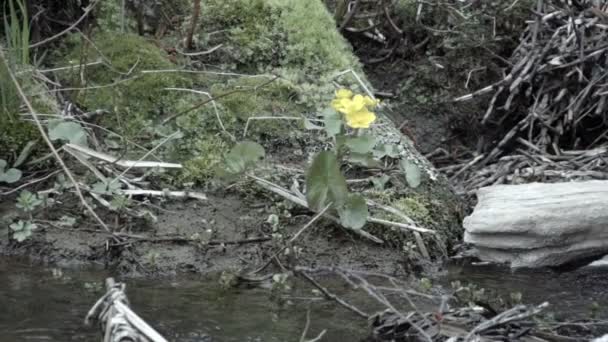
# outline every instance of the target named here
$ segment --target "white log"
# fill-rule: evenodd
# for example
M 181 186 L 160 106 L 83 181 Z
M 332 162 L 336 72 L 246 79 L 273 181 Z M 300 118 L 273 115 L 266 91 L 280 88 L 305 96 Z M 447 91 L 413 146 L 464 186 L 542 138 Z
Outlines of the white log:
M 503 263 L 510 263 L 512 267 L 531 267 L 556 266 L 580 260 L 608 254 L 608 181 L 586 181 L 578 182 L 545 184 L 537 183 L 518 185 L 503 185 L 483 188 L 478 191 L 478 203 L 471 215 L 465 218 L 464 223 L 465 232 L 464 241 L 475 246 L 482 260 Z

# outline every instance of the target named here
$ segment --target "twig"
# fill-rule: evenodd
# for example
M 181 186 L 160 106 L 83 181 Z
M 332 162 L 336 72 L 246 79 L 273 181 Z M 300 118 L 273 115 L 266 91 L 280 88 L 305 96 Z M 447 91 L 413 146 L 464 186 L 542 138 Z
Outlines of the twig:
M 31 115 L 43 139 L 48 146 L 56 160 L 59 164 L 70 181 L 73 185 L 81 203 L 100 225 L 108 232 L 112 233 L 110 229 L 97 214 L 85 199 L 76 180 L 69 169 L 64 162 L 47 135 L 37 115 L 35 110 L 23 91 L 20 84 L 16 78 L 5 56 L 4 51 L 0 48 L 0 56 L 15 87 L 18 93 Z M 118 240 L 113 234 L 113 238 L 118 241 Z
M 295 273 L 300 275 L 308 281 L 322 293 L 327 298 L 334 301 L 361 317 L 367 319 L 369 318 L 369 315 L 356 307 L 348 303 L 337 296 L 330 292 L 313 278 L 304 271 L 298 271 L 296 267 Z
M 43 40 L 29 45 L 29 48 L 35 48 L 48 43 L 60 37 L 74 29 L 78 25 L 85 19 L 94 8 L 100 0 L 95 0 L 85 8 L 82 16 L 71 25 L 67 28 L 60 32 L 54 35 Z
M 184 167 L 180 164 L 151 161 L 145 161 L 119 160 L 115 157 L 104 153 L 92 150 L 83 146 L 68 143 L 64 145 L 64 148 L 68 148 L 104 161 L 110 163 L 112 163 L 121 167 L 129 169 L 134 168 L 180 168 Z M 148 151 L 147 155 L 151 153 L 151 151 Z
M 216 96 L 211 99 L 200 102 L 189 108 L 183 111 L 172 115 L 163 120 L 162 123 L 164 125 L 180 116 L 191 112 L 201 107 L 210 102 L 215 101 L 219 99 L 236 93 L 249 91 L 247 89 L 236 89 Z M 279 76 L 274 76 L 273 78 L 261 84 L 254 87 L 254 90 L 264 87 L 269 84 L 273 82 L 279 78 Z

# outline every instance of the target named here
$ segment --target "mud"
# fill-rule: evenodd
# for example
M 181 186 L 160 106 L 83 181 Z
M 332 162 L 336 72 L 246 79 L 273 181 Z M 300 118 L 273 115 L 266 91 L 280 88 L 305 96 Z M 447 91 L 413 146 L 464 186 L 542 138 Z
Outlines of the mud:
M 158 221 L 152 224 L 126 225 L 120 232 L 127 235 L 140 236 L 161 241 L 145 241 L 129 238 L 117 246 L 107 234 L 91 225 L 81 225 L 77 227 L 61 229 L 42 224 L 29 239 L 21 243 L 7 240 L 8 227 L 0 227 L 0 256 L 26 256 L 37 262 L 65 267 L 77 267 L 94 264 L 108 268 L 118 274 L 133 276 L 158 276 L 191 273 L 204 274 L 225 271 L 237 272 L 254 269 L 265 263 L 283 245 L 275 240 L 240 244 L 235 242 L 261 237 L 270 237 L 274 230 L 266 220 L 276 204 L 262 197 L 252 199 L 236 192 L 208 194 L 208 200 L 170 201 L 155 211 Z M 294 261 L 301 265 L 335 265 L 398 274 L 404 272 L 404 254 L 396 249 L 368 243 L 327 221 L 320 220 L 299 237 L 295 244 L 303 249 Z M 289 215 L 280 215 L 279 233 L 287 239 L 309 221 L 313 214 L 294 207 Z M 202 236 L 209 230 L 213 231 L 208 243 L 184 241 L 196 234 Z M 12 201 L 6 199 L 0 207 L 0 217 L 15 209 Z M 112 223 L 113 217 L 105 216 L 104 221 Z M 174 237 L 176 241 L 166 241 Z

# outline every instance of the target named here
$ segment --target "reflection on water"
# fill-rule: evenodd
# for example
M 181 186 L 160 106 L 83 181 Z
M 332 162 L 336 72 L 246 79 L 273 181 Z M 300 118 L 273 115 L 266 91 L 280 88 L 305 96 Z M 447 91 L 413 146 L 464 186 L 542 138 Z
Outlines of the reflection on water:
M 280 306 L 269 298 L 269 291 L 260 289 L 246 289 L 222 291 L 215 279 L 191 278 L 177 278 L 161 280 L 127 280 L 127 292 L 134 310 L 171 341 L 298 341 L 305 323 L 306 310 L 311 302 L 311 337 L 326 329 L 325 341 L 358 341 L 366 332 L 365 322 L 331 302 L 320 300 L 310 301 L 311 294 L 309 286 L 302 286 L 291 299 L 296 304 Z M 97 328 L 83 328 L 83 319 L 92 304 L 101 296 L 103 280 L 109 275 L 105 271 L 77 270 L 61 271 L 35 266 L 18 260 L 0 261 L 0 341 L 97 341 L 101 338 Z M 549 301 L 558 317 L 588 317 L 592 303 L 597 302 L 600 308 L 599 317 L 608 318 L 608 268 L 585 269 L 567 273 L 559 273 L 546 270 L 520 271 L 512 272 L 508 269 L 494 266 L 459 266 L 451 265 L 447 276 L 440 282 L 447 286 L 450 281 L 459 280 L 465 284 L 470 282 L 508 297 L 510 292 L 521 292 L 525 303 Z M 350 298 L 360 307 L 370 312 L 375 311 L 361 302 L 362 298 L 360 294 Z
M 523 295 L 522 301 L 526 303 L 537 304 L 547 301 L 551 304 L 551 311 L 555 313 L 557 317 L 580 318 L 589 317 L 593 303 L 599 304 L 600 311 L 596 313 L 603 318 L 608 318 L 608 267 L 583 268 L 569 272 L 560 272 L 549 270 L 519 270 L 513 271 L 506 267 L 501 267 L 493 265 L 479 266 L 468 265 L 464 266 L 449 265 L 448 274 L 444 281 L 447 285 L 451 281 L 459 280 L 462 284 L 473 283 L 479 287 L 493 290 L 508 299 L 510 293 L 519 292 Z
M 307 300 L 294 299 L 295 305 L 281 307 L 270 300 L 268 291 L 255 289 L 222 291 L 215 280 L 191 279 L 165 280 L 127 280 L 127 292 L 134 310 L 171 341 L 298 341 L 306 321 Z M 0 341 L 97 341 L 101 338 L 97 329 L 83 327 L 83 319 L 90 307 L 102 294 L 101 284 L 108 275 L 103 271 L 57 271 L 12 260 L 8 263 L 0 260 Z M 313 301 L 311 308 L 311 320 L 310 337 L 316 336 L 322 329 L 327 329 L 325 341 L 357 341 L 366 331 L 365 322 L 329 302 L 323 301 Z M 310 298 L 310 291 L 299 295 Z

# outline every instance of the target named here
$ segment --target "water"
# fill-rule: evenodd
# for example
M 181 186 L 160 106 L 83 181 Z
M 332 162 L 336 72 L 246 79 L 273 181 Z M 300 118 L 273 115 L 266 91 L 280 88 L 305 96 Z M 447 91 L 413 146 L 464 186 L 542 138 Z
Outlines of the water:
M 509 298 L 510 293 L 518 292 L 522 293 L 522 302 L 529 304 L 539 304 L 546 301 L 550 303 L 550 310 L 558 317 L 571 319 L 588 318 L 592 312 L 591 307 L 599 303 L 599 311 L 594 312 L 601 318 L 608 318 L 608 267 L 587 267 L 568 272 L 559 272 L 546 269 L 538 270 L 519 270 L 513 271 L 508 268 L 494 265 L 478 266 L 469 265 L 463 266 L 450 265 L 448 269 L 448 274 L 444 281 L 446 285 L 451 281 L 458 280 L 463 284 L 470 283 L 476 284 L 478 288 L 483 288 L 494 291 L 505 298 Z
M 178 341 L 298 341 L 306 322 L 306 312 L 312 295 L 309 291 L 300 294 L 305 298 L 291 298 L 295 305 L 282 306 L 270 300 L 268 289 L 247 289 L 223 291 L 215 279 L 178 278 L 169 280 L 127 280 L 127 293 L 133 307 L 137 313 L 169 340 Z M 91 305 L 102 295 L 101 282 L 109 275 L 102 271 L 61 271 L 40 267 L 32 266 L 25 262 L 0 262 L 0 341 L 100 341 L 100 336 L 98 328 L 85 328 L 82 322 Z M 309 337 L 315 337 L 322 329 L 327 329 L 325 341 L 358 341 L 366 332 L 365 322 L 341 308 L 327 301 L 313 300 L 311 306 L 311 324 Z
M 308 286 L 300 286 L 290 298 L 294 305 L 281 305 L 269 299 L 269 291 L 262 289 L 246 289 L 222 290 L 215 278 L 185 277 L 163 280 L 127 280 L 127 293 L 136 312 L 170 341 L 298 341 L 306 321 L 306 313 L 310 302 L 311 316 L 310 338 L 324 329 L 328 330 L 323 341 L 358 341 L 368 332 L 365 322 L 332 302 L 315 299 Z M 109 274 L 102 270 L 60 270 L 31 265 L 27 262 L 16 260 L 0 261 L 0 342 L 25 341 L 100 341 L 98 328 L 84 328 L 83 319 L 90 307 L 102 294 L 102 282 Z M 507 297 L 512 292 L 522 292 L 524 303 L 538 303 L 549 301 L 557 317 L 579 318 L 588 317 L 592 303 L 599 303 L 599 317 L 608 318 L 608 268 L 583 269 L 567 273 L 560 273 L 544 270 L 522 271 L 512 272 L 508 269 L 494 266 L 452 266 L 449 274 L 440 282 L 445 285 L 454 280 L 473 283 Z M 366 298 L 360 294 L 353 298 L 359 306 L 372 313 L 371 307 L 362 304 Z M 336 286 L 337 291 L 347 291 L 345 287 Z

